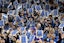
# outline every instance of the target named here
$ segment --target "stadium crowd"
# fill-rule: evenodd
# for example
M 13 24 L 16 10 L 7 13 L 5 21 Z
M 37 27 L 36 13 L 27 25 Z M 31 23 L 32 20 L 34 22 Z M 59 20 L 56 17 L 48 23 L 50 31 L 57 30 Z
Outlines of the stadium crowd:
M 0 0 L 0 43 L 64 43 L 64 0 Z

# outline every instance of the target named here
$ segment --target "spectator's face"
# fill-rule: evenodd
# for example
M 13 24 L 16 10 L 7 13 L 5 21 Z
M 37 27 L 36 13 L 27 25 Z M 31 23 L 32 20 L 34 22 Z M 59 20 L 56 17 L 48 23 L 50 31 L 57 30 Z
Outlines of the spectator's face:
M 18 27 L 17 29 L 21 35 L 21 27 Z
M 45 17 L 44 21 L 47 22 L 47 19 Z
M 49 27 L 51 27 L 51 24 L 48 24 Z
M 55 26 L 55 30 L 57 30 L 59 28 Z
M 37 18 L 37 21 L 40 21 L 40 18 Z
M 22 27 L 18 27 L 17 30 L 20 31 L 20 28 Z
M 30 18 L 28 19 L 31 21 L 34 19 Z
M 14 36 L 12 40 L 15 41 L 16 41 L 16 38 Z
M 24 23 L 24 19 L 21 19 L 21 22 Z
M 55 23 L 58 27 L 58 22 L 56 22 Z
M 51 23 L 51 21 L 49 20 L 47 20 L 47 23 Z
M 31 32 L 34 33 L 35 31 L 35 29 L 31 28 Z
M 15 29 L 15 26 L 13 24 L 12 28 Z
M 42 19 L 44 18 L 40 19 L 40 23 L 44 23 L 44 19 Z
M 25 14 L 20 14 L 22 16 Z
M 37 19 L 37 16 L 34 16 L 34 19 Z
M 10 22 L 9 21 L 9 26 L 13 27 L 12 26 L 12 24 L 14 23 Z
M 31 33 L 34 33 L 34 30 L 31 29 Z
M 50 38 L 50 34 L 47 34 L 47 37 Z
M 61 34 L 61 38 L 63 39 L 64 38 L 64 34 Z
M 8 34 L 4 34 L 5 38 L 7 35 Z
M 40 28 L 41 26 L 41 24 L 39 22 L 37 25 L 37 28 Z
M 24 14 L 24 10 L 22 10 L 21 13 L 22 16 Z
M 5 40 L 3 39 L 2 38 L 1 43 L 5 43 Z
M 49 18 L 52 19 L 52 15 L 49 15 Z
M 54 43 L 53 39 L 52 41 L 51 39 L 50 43 Z
M 59 22 L 58 18 L 57 20 L 56 18 L 56 22 Z

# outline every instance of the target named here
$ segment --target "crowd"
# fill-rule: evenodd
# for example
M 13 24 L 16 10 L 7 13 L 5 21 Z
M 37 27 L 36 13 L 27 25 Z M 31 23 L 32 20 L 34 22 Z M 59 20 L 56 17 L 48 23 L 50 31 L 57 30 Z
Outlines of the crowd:
M 0 0 L 0 43 L 64 43 L 64 0 Z

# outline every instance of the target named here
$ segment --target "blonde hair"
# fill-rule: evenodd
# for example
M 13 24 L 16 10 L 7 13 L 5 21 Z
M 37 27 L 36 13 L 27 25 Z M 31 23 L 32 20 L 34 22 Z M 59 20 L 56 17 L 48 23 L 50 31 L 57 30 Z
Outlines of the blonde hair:
M 21 43 L 20 40 L 16 40 L 16 43 Z
M 54 33 L 55 32 L 54 28 L 50 28 L 49 33 Z

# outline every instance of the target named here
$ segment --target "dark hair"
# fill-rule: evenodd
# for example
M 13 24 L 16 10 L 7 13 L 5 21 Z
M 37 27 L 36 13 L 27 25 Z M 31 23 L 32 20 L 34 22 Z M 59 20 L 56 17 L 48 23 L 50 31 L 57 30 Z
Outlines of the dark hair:
M 54 20 L 58 19 L 58 17 L 55 17 Z
M 17 37 L 15 36 L 12 37 L 16 38 L 17 41 Z
M 11 0 L 11 2 L 14 2 L 16 0 Z
M 32 4 L 34 4 L 34 1 L 32 0 L 31 3 Z
M 16 28 L 17 28 L 17 25 L 12 25 Z
M 49 33 L 49 31 L 47 30 L 43 33 Z
M 52 15 L 49 15 L 49 17 L 52 17 Z
M 4 39 L 3 35 L 2 37 L 1 35 L 1 39 Z
M 64 32 L 64 28 L 63 26 L 63 30 Z
M 20 11 L 18 15 L 21 17 L 21 13 Z
M 14 17 L 9 15 L 8 16 L 8 20 L 9 22 L 13 22 Z
M 2 32 L 2 28 L 0 28 L 0 34 Z

